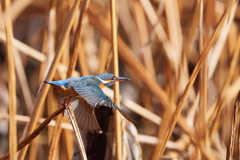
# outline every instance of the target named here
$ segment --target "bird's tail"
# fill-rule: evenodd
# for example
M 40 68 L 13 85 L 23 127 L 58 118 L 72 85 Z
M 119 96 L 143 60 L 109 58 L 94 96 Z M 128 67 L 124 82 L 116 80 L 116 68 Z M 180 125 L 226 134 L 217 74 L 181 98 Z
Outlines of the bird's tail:
M 133 123 L 139 123 L 137 121 L 133 119 L 128 115 L 126 113 L 125 114 L 123 110 L 116 105 L 114 103 L 114 108 L 118 110 L 122 115 L 123 116 L 129 121 Z
M 98 107 L 103 106 L 111 108 L 116 109 L 128 120 L 133 123 L 139 123 L 133 119 L 125 113 L 124 112 L 121 108 L 119 108 L 116 104 L 112 102 L 110 98 L 107 100 L 105 100 L 100 103 L 96 104 L 98 105 L 94 107 Z
M 57 86 L 61 86 L 61 83 L 57 81 L 44 81 L 44 83 L 46 83 Z
M 59 91 L 60 93 L 62 91 L 64 87 L 60 87 L 62 86 L 61 82 L 57 81 L 44 81 L 44 83 L 48 83 L 49 84 Z

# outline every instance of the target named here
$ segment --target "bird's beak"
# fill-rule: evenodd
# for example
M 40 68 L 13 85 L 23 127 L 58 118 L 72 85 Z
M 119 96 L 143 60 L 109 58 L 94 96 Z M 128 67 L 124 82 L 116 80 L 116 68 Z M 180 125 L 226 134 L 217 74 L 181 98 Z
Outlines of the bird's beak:
M 119 82 L 122 81 L 126 81 L 131 80 L 131 79 L 124 77 L 118 77 L 114 80 Z

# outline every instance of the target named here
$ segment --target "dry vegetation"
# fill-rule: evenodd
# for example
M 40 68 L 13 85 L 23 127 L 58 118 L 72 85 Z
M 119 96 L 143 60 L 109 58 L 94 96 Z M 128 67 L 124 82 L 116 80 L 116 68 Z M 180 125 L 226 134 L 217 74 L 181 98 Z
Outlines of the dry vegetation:
M 128 114 L 139 122 L 135 126 L 124 120 L 122 121 L 123 149 L 122 159 L 128 160 L 133 159 L 154 160 L 163 158 L 196 159 L 240 159 L 239 127 L 238 110 L 240 102 L 240 94 L 236 100 L 240 85 L 240 60 L 239 56 L 240 44 L 240 7 L 237 0 L 117 0 L 118 31 L 119 75 L 131 78 L 130 82 L 120 83 L 121 106 Z M 104 72 L 113 72 L 116 60 L 112 53 L 117 47 L 112 47 L 111 34 L 111 14 L 109 1 L 90 0 L 84 7 L 80 0 L 55 0 L 45 1 L 17 0 L 10 2 L 10 0 L 0 0 L 0 129 L 0 157 L 4 156 L 9 150 L 11 160 L 16 158 L 16 147 L 19 142 L 36 128 L 39 123 L 58 109 L 55 91 L 47 85 L 42 84 L 43 80 L 58 80 L 76 76 L 95 75 Z M 40 160 L 45 159 L 72 159 L 75 138 L 71 126 L 67 120 L 60 115 L 53 121 L 32 141 L 30 146 L 23 149 L 19 152 L 18 159 Z M 114 126 L 108 133 L 108 143 L 104 146 L 98 145 L 95 150 L 88 152 L 88 159 L 93 159 L 96 150 L 106 147 L 107 149 L 105 156 L 109 158 L 115 155 L 113 143 Z M 109 88 L 104 91 L 112 98 L 113 92 Z M 87 138 L 83 137 L 84 143 L 89 143 Z M 101 155 L 98 159 L 104 159 Z M 77 9 L 81 8 L 81 12 Z

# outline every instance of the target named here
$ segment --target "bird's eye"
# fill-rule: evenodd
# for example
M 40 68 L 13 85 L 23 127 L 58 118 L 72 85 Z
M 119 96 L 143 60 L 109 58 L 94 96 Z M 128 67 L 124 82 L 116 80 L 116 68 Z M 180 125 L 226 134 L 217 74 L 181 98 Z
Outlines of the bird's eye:
M 116 76 L 115 76 L 110 79 L 114 80 L 116 79 Z

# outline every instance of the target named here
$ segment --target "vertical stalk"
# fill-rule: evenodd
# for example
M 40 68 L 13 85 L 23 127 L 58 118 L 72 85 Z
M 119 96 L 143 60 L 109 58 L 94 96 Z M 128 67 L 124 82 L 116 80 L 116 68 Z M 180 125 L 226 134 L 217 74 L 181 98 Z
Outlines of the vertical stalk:
M 111 31 L 112 39 L 113 57 L 113 65 L 114 75 L 119 76 L 118 59 L 118 51 L 117 34 L 117 30 L 116 5 L 116 1 L 114 0 L 110 0 L 111 12 L 111 26 L 112 30 Z M 115 111 L 115 115 L 114 119 L 115 123 L 115 129 L 116 149 L 116 158 L 117 160 L 121 160 L 122 158 L 122 144 L 121 125 L 120 113 L 116 109 Z M 120 106 L 119 95 L 119 83 L 115 83 L 114 86 L 114 103 L 118 106 Z
M 8 85 L 9 105 L 9 146 L 10 160 L 16 160 L 17 146 L 16 122 L 15 118 L 16 112 L 16 78 L 15 71 L 13 47 L 12 41 L 13 37 L 13 31 L 12 22 L 10 16 L 8 16 L 6 20 L 6 26 L 5 24 L 6 30 L 6 42 L 7 58 L 8 64 L 7 62 L 8 68 Z M 10 7 L 11 3 L 11 1 L 10 0 L 6 0 L 5 3 L 5 8 L 6 10 Z
M 203 62 L 202 67 L 200 70 L 200 80 L 199 84 L 200 88 L 199 95 L 200 93 L 199 108 L 199 113 L 197 119 L 198 122 L 197 122 L 196 126 L 197 134 L 199 138 L 200 143 L 206 147 L 207 145 L 207 135 L 208 130 L 206 126 L 206 114 L 207 108 L 208 102 L 207 104 L 208 96 L 208 92 L 207 88 L 208 84 L 208 78 L 207 63 L 205 62 Z M 209 40 L 209 35 L 208 35 L 205 37 L 203 37 L 203 1 L 201 0 L 199 2 L 200 7 L 199 14 L 199 30 L 200 34 L 199 47 L 199 53 L 202 53 L 203 47 L 205 42 L 207 44 Z

